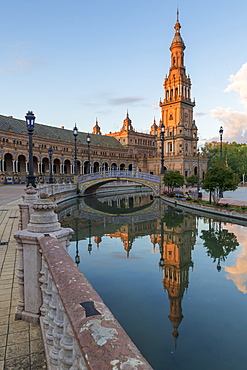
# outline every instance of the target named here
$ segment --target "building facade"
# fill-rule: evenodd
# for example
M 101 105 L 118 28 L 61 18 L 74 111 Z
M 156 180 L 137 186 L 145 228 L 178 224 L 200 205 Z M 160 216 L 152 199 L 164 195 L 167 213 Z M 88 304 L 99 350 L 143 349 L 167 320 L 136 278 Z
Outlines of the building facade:
M 161 118 L 157 126 L 155 119 L 151 126 L 149 134 L 135 131 L 128 112 L 120 131 L 103 136 L 97 120 L 92 130 L 90 145 L 87 141 L 87 134 L 79 131 L 76 140 L 76 155 L 77 159 L 75 162 L 75 138 L 71 130 L 36 123 L 33 138 L 33 150 L 34 174 L 39 182 L 48 181 L 50 170 L 50 160 L 47 149 L 52 148 L 53 152 L 51 163 L 52 178 L 57 181 L 73 181 L 74 174 L 82 175 L 91 172 L 98 172 L 111 169 L 128 170 L 134 169 L 157 175 L 161 174 L 161 156 L 164 155 L 164 167 L 166 171 L 179 171 L 185 178 L 195 174 L 203 178 L 206 171 L 207 159 L 200 156 L 197 147 L 197 127 L 193 118 L 193 109 L 196 102 L 191 100 L 191 82 L 186 73 L 184 62 L 184 54 L 185 46 L 180 33 L 180 24 L 178 18 L 175 27 L 175 34 L 170 47 L 171 53 L 171 63 L 168 76 L 164 79 L 164 99 L 160 101 L 161 113 Z M 0 183 L 24 183 L 29 170 L 28 147 L 28 136 L 25 121 L 8 116 L 0 116 Z M 161 132 L 164 126 L 164 141 L 161 140 Z

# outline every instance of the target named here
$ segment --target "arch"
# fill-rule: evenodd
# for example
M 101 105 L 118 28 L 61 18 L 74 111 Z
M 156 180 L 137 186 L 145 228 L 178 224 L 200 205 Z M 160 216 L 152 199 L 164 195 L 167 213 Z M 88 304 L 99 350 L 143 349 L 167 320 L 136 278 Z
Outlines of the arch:
M 99 172 L 99 162 L 94 162 L 93 167 L 93 171 L 94 173 Z
M 129 164 L 128 169 L 130 171 L 134 170 L 133 169 L 133 164 Z
M 71 164 L 70 160 L 66 159 L 64 162 L 64 174 L 70 174 L 71 172 Z
M 25 173 L 26 171 L 26 157 L 23 155 L 19 155 L 17 160 L 18 162 L 18 172 Z
M 44 173 L 49 172 L 49 159 L 46 157 L 42 159 L 42 167 L 41 172 Z
M 12 154 L 8 153 L 7 152 L 4 156 L 4 171 L 7 171 L 12 172 L 13 168 L 12 161 L 13 161 L 13 157 Z
M 54 159 L 53 168 L 53 173 L 55 174 L 59 174 L 60 172 L 60 160 L 57 158 Z
M 90 172 L 90 170 L 88 168 L 89 163 L 90 162 L 86 161 L 84 163 L 84 174 L 89 174 Z
M 120 165 L 120 170 L 125 170 L 125 164 L 123 163 L 121 164 Z
M 117 170 L 117 164 L 116 163 L 112 163 L 111 166 L 111 170 Z
M 194 168 L 194 175 L 198 175 L 198 169 L 196 165 Z
M 33 168 L 34 174 L 38 174 L 38 158 L 35 156 L 33 156 Z
M 77 174 L 80 175 L 81 161 L 77 159 Z

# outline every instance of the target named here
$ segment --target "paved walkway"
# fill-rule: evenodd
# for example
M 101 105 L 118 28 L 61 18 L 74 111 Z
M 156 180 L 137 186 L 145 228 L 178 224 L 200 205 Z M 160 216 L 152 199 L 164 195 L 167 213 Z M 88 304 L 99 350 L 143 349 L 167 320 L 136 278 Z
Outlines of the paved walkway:
M 18 230 L 19 212 L 18 204 L 22 200 L 21 197 L 24 193 L 24 185 L 7 185 L 5 186 L 0 186 L 0 370 L 22 370 L 30 370 L 46 369 L 42 337 L 40 327 L 23 321 L 15 321 L 14 318 L 16 303 L 18 299 L 18 284 L 15 275 L 15 271 L 18 259 L 17 260 L 16 243 L 12 233 Z

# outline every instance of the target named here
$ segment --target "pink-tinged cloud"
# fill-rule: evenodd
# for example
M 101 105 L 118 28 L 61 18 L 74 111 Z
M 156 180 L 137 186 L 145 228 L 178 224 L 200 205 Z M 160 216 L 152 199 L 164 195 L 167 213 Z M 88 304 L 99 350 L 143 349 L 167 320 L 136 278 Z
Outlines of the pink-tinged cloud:
M 120 98 L 110 99 L 109 102 L 111 105 L 124 105 L 129 104 L 138 103 L 144 100 L 143 98 L 139 97 L 122 97 Z
M 220 121 L 224 129 L 224 141 L 234 141 L 243 143 L 247 141 L 247 64 L 245 62 L 239 70 L 235 75 L 230 75 L 229 79 L 230 83 L 224 91 L 224 92 L 228 92 L 235 91 L 239 96 L 239 102 L 244 106 L 244 111 L 240 111 L 229 108 L 225 108 L 219 107 L 210 111 L 210 114 L 215 118 Z
M 241 229 L 234 225 L 233 225 L 228 228 L 228 230 L 236 234 L 239 244 L 244 246 L 243 247 L 241 252 L 237 257 L 236 262 L 234 266 L 223 266 L 223 267 L 227 273 L 226 278 L 233 281 L 238 290 L 245 294 L 247 294 L 247 246 L 246 233 L 246 229 L 244 228 Z

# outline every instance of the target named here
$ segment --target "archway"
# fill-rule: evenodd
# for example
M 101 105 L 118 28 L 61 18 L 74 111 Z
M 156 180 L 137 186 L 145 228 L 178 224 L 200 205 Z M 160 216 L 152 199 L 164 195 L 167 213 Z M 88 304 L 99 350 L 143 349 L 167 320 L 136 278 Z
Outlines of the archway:
M 112 163 L 111 168 L 111 170 L 115 170 L 113 171 L 117 170 L 117 164 L 116 163 Z
M 56 174 L 60 174 L 60 160 L 56 158 L 57 159 L 54 159 L 53 169 L 53 173 Z
M 125 170 L 125 164 L 123 162 L 120 166 L 120 170 Z
M 94 162 L 93 169 L 93 171 L 94 173 L 99 172 L 99 163 L 98 162 Z
M 18 172 L 21 173 L 25 173 L 26 171 L 26 159 L 24 155 L 19 155 L 18 158 Z
M 42 171 L 40 172 L 44 173 L 49 172 L 49 159 L 46 157 L 42 159 Z
M 66 159 L 64 162 L 64 174 L 70 174 L 71 173 L 70 168 L 71 168 L 70 164 L 70 160 Z
M 13 163 L 12 165 L 13 158 L 12 154 L 8 153 L 7 152 L 4 156 L 4 171 L 11 172 L 13 171 Z
M 102 165 L 102 170 L 104 171 L 108 171 L 108 163 L 106 162 L 105 161 Z

